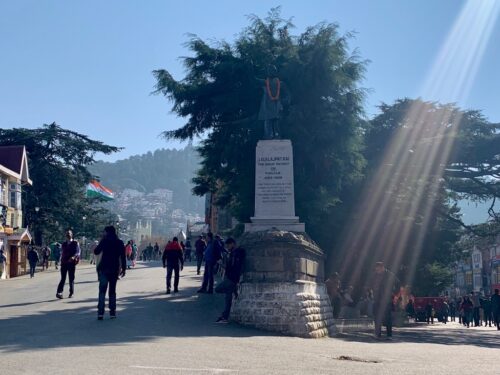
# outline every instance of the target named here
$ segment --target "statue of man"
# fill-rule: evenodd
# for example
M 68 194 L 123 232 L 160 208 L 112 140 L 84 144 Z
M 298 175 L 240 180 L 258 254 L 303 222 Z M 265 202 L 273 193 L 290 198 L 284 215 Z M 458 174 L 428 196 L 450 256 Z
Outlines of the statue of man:
M 268 70 L 268 78 L 264 79 L 263 92 L 259 113 L 257 120 L 264 121 L 264 139 L 279 139 L 280 137 L 279 121 L 283 107 L 281 103 L 281 97 L 282 83 L 277 77 L 271 78 Z

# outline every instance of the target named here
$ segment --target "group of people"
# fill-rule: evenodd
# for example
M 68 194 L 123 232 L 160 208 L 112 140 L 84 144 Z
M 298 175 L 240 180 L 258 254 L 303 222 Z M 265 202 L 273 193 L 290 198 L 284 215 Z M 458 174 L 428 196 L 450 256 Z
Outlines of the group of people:
M 30 269 L 30 277 L 33 278 L 36 272 L 36 267 L 41 263 L 42 271 L 49 268 L 50 260 L 53 259 L 55 263 L 55 268 L 58 269 L 61 256 L 61 245 L 58 243 L 56 243 L 53 250 L 47 245 L 38 250 L 34 245 L 30 245 L 27 254 L 27 258 Z
M 500 290 L 496 288 L 491 296 L 482 296 L 477 292 L 472 292 L 468 295 L 463 296 L 449 302 L 450 316 L 451 321 L 455 321 L 457 314 L 459 323 L 469 328 L 471 326 L 478 327 L 482 325 L 492 327 L 494 324 L 499 331 L 500 329 Z
M 227 323 L 229 318 L 233 298 L 237 298 L 238 294 L 238 286 L 243 270 L 245 259 L 245 251 L 236 245 L 236 241 L 232 238 L 227 238 L 224 242 L 220 236 L 215 236 L 210 231 L 206 236 L 206 238 L 200 235 L 195 244 L 197 263 L 197 274 L 200 275 L 201 266 L 204 261 L 204 271 L 202 284 L 198 292 L 206 294 L 220 293 L 225 295 L 225 306 L 221 316 L 217 319 L 216 323 Z M 162 258 L 163 267 L 167 269 L 166 280 L 166 294 L 172 293 L 172 274 L 174 277 L 173 290 L 174 294 L 179 292 L 179 286 L 180 272 L 183 270 L 184 262 L 191 258 L 186 253 L 188 247 L 179 242 L 178 238 L 174 236 L 173 240 L 168 242 L 163 253 Z M 214 275 L 217 273 L 219 266 L 222 270 L 223 280 L 214 288 Z
M 335 318 L 344 317 L 343 312 L 346 308 L 355 306 L 369 317 L 373 316 L 375 324 L 375 338 L 381 338 L 381 326 L 386 326 L 388 338 L 392 337 L 392 324 L 394 312 L 399 311 L 411 318 L 417 319 L 417 312 L 415 311 L 414 298 L 409 292 L 408 288 L 399 286 L 399 281 L 395 275 L 385 267 L 382 262 L 376 262 L 374 272 L 364 294 L 356 304 L 352 298 L 353 286 L 342 289 L 339 274 L 335 273 L 325 282 L 332 306 Z M 495 325 L 500 331 L 500 291 L 496 288 L 491 296 L 482 296 L 477 292 L 473 292 L 468 295 L 455 299 L 444 298 L 442 305 L 439 309 L 440 320 L 445 324 L 449 321 L 456 321 L 457 315 L 459 323 L 467 327 L 473 326 L 478 327 L 482 325 L 491 327 Z M 433 324 L 437 313 L 434 304 L 430 300 L 425 306 L 425 317 L 428 324 Z
M 202 284 L 198 292 L 211 294 L 215 292 L 225 294 L 225 304 L 223 312 L 216 322 L 227 324 L 232 304 L 233 298 L 237 297 L 238 284 L 242 275 L 245 258 L 245 251 L 237 246 L 234 238 L 228 238 L 224 241 L 218 236 L 208 233 L 205 238 L 200 236 L 196 242 L 197 272 L 199 276 L 202 263 L 204 262 L 204 271 Z M 126 276 L 126 271 L 131 265 L 128 261 L 136 259 L 137 253 L 134 249 L 134 242 L 129 240 L 126 246 L 117 236 L 116 229 L 112 226 L 106 226 L 103 235 L 93 251 L 99 283 L 98 306 L 97 310 L 98 320 L 104 319 L 106 293 L 108 294 L 110 319 L 116 318 L 116 292 L 117 280 Z M 190 258 L 190 254 L 186 254 L 188 242 L 184 245 L 175 237 L 165 245 L 161 259 L 166 272 L 166 294 L 179 292 L 180 273 L 183 269 L 185 260 Z M 72 230 L 66 230 L 66 241 L 62 243 L 60 260 L 61 268 L 61 276 L 56 293 L 56 298 L 62 299 L 66 278 L 69 278 L 69 293 L 68 298 L 72 298 L 74 294 L 74 283 L 76 266 L 79 262 L 81 251 L 78 242 L 74 240 Z M 219 267 L 224 270 L 222 280 L 214 290 L 214 275 Z M 174 279 L 172 286 L 172 275 Z

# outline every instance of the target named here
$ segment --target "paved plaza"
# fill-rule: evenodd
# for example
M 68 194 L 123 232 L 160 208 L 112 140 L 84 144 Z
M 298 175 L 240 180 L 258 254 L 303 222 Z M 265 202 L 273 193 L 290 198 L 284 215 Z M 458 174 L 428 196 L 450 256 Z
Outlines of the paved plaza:
M 56 300 L 55 295 L 59 274 L 53 271 L 37 273 L 34 279 L 25 276 L 0 282 L 0 374 L 131 374 L 135 375 L 164 374 L 419 374 L 427 373 L 444 374 L 471 372 L 485 374 L 500 374 L 500 333 L 492 328 L 464 328 L 455 323 L 414 326 L 396 330 L 394 341 L 374 341 L 368 332 L 350 333 L 337 338 L 307 339 L 280 336 L 232 324 L 218 325 L 214 323 L 224 303 L 221 296 L 195 294 L 201 279 L 192 266 L 187 266 L 182 274 L 179 294 L 165 295 L 164 271 L 157 262 L 150 262 L 128 272 L 125 278 L 118 283 L 118 319 L 97 321 L 96 316 L 97 291 L 97 274 L 92 266 L 84 265 L 78 266 L 74 298 L 68 299 L 67 285 L 62 300 Z

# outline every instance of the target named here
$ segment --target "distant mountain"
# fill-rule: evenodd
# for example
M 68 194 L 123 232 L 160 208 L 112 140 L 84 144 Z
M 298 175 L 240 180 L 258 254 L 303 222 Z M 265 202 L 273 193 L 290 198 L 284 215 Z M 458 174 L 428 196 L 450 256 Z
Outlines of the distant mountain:
M 204 198 L 193 196 L 191 190 L 193 186 L 191 180 L 199 166 L 200 158 L 192 144 L 180 150 L 172 149 L 161 149 L 114 162 L 97 162 L 88 168 L 91 173 L 99 177 L 101 182 L 110 189 L 118 191 L 128 188 L 148 193 L 158 188 L 165 188 L 173 191 L 173 202 L 175 208 L 179 208 L 189 213 L 204 214 Z

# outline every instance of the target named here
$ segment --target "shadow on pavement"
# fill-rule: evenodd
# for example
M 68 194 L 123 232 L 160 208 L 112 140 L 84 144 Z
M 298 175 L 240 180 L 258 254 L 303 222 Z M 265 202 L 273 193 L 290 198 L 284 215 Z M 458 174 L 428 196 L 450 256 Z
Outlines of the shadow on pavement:
M 0 351 L 14 352 L 49 349 L 62 347 L 97 346 L 143 342 L 160 337 L 238 337 L 271 336 L 272 334 L 232 324 L 220 325 L 214 323 L 223 308 L 223 297 L 218 295 L 202 295 L 196 293 L 196 287 L 182 289 L 178 294 L 167 295 L 163 293 L 140 293 L 121 298 L 118 291 L 118 318 L 111 321 L 107 315 L 104 321 L 97 321 L 96 299 L 81 300 L 77 298 L 55 301 L 54 304 L 65 304 L 56 310 L 42 311 L 32 315 L 16 316 L 0 320 Z
M 479 329 L 468 329 L 455 325 L 447 327 L 440 327 L 437 329 L 428 329 L 426 325 L 417 326 L 398 328 L 394 328 L 394 340 L 390 341 L 384 340 L 384 335 L 380 341 L 373 339 L 373 331 L 364 330 L 363 332 L 353 332 L 336 336 L 336 339 L 347 341 L 372 343 L 376 342 L 382 344 L 407 343 L 430 344 L 452 345 L 477 346 L 487 348 L 500 349 L 500 341 L 497 334 L 499 332 L 492 327 L 487 330 Z
M 46 303 L 52 302 L 56 302 L 58 300 L 54 299 L 49 300 L 39 301 L 33 302 L 29 302 L 13 304 L 4 305 L 0 305 L 0 309 L 1 308 L 20 307 Z

